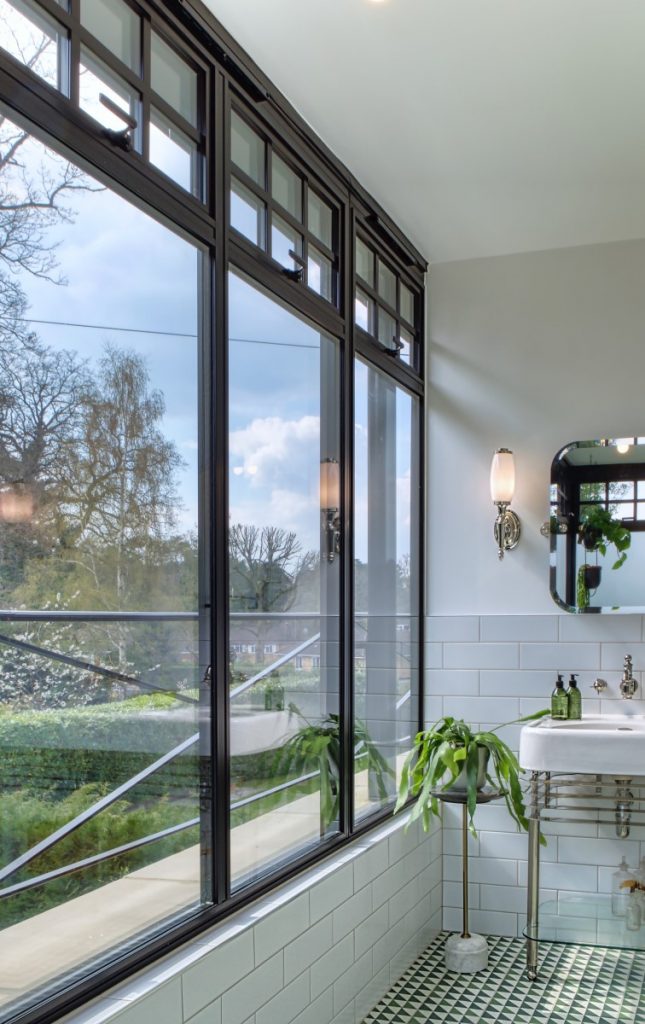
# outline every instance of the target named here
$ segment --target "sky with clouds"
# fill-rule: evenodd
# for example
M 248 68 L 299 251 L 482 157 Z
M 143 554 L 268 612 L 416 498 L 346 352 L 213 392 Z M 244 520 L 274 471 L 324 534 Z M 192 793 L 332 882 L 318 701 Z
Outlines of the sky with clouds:
M 59 271 L 67 283 L 61 285 L 24 275 L 20 278 L 29 301 L 28 315 L 39 338 L 53 347 L 74 350 L 91 364 L 100 358 L 106 342 L 131 349 L 144 358 L 152 386 L 162 391 L 167 405 L 161 429 L 176 445 L 185 463 L 179 475 L 179 529 L 194 530 L 197 520 L 197 344 L 200 258 L 198 249 L 110 190 L 77 193 L 72 197 L 73 221 L 52 228 L 47 238 L 56 243 Z M 318 549 L 320 533 L 319 476 L 321 459 L 338 455 L 338 344 L 233 271 L 229 276 L 230 392 L 230 521 L 295 530 L 304 551 Z M 398 388 L 394 423 L 396 455 L 397 559 L 410 552 L 410 467 L 411 399 Z M 368 423 L 367 418 L 368 371 L 360 366 L 356 377 L 357 557 L 367 560 L 366 529 Z M 35 168 L 52 157 L 41 143 L 31 139 L 21 151 L 26 162 Z M 321 440 L 321 402 L 327 407 Z

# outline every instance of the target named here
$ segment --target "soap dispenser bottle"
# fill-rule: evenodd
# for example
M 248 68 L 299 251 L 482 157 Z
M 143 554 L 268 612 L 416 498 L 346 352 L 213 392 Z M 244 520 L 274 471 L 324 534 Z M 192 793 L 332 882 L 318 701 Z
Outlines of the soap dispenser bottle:
M 581 710 L 582 699 L 580 691 L 577 684 L 576 674 L 571 673 L 567 692 L 568 706 L 568 718 L 574 720 L 579 720 L 582 716 L 582 708 Z
M 568 697 L 564 687 L 564 682 L 561 674 L 558 674 L 555 688 L 551 697 L 551 718 L 557 720 L 564 720 L 568 718 Z

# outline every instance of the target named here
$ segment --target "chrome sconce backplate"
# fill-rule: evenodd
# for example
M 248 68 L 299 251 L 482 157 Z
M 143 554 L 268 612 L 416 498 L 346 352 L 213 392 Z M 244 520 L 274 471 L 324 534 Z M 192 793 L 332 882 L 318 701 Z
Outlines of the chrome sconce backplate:
M 513 550 L 518 544 L 521 533 L 521 527 L 519 518 L 516 513 L 511 510 L 508 502 L 497 502 L 498 514 L 495 520 L 494 527 L 494 534 L 498 549 L 498 559 L 503 559 L 505 551 Z

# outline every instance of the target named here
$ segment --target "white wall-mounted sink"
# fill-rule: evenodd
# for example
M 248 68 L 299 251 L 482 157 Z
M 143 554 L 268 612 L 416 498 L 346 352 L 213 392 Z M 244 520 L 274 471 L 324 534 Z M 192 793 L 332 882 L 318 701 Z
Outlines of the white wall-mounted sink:
M 519 761 L 524 770 L 591 773 L 627 777 L 645 774 L 645 716 L 591 715 L 576 721 L 560 721 L 547 717 L 523 727 L 520 736 Z

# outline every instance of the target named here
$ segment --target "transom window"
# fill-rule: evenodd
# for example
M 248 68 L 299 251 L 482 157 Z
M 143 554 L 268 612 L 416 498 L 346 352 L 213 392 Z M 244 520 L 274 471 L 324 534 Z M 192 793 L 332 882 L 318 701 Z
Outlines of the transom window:
M 387 351 L 414 369 L 418 368 L 417 339 L 418 300 L 415 291 L 410 287 L 379 252 L 358 234 L 355 245 L 356 285 L 355 289 L 354 320 L 357 327 L 375 340 Z
M 205 71 L 170 38 L 150 26 L 150 19 L 123 0 L 71 0 L 29 0 L 0 0 L 0 47 L 68 98 L 107 132 L 114 144 L 126 151 L 134 151 L 196 199 L 204 200 L 205 150 L 204 117 Z
M 230 222 L 232 227 L 254 245 L 268 253 L 293 279 L 304 281 L 309 288 L 328 302 L 337 305 L 338 231 L 338 213 L 333 203 L 323 194 L 323 190 L 312 182 L 239 114 L 232 111 L 230 136 L 232 168 L 230 202 Z

